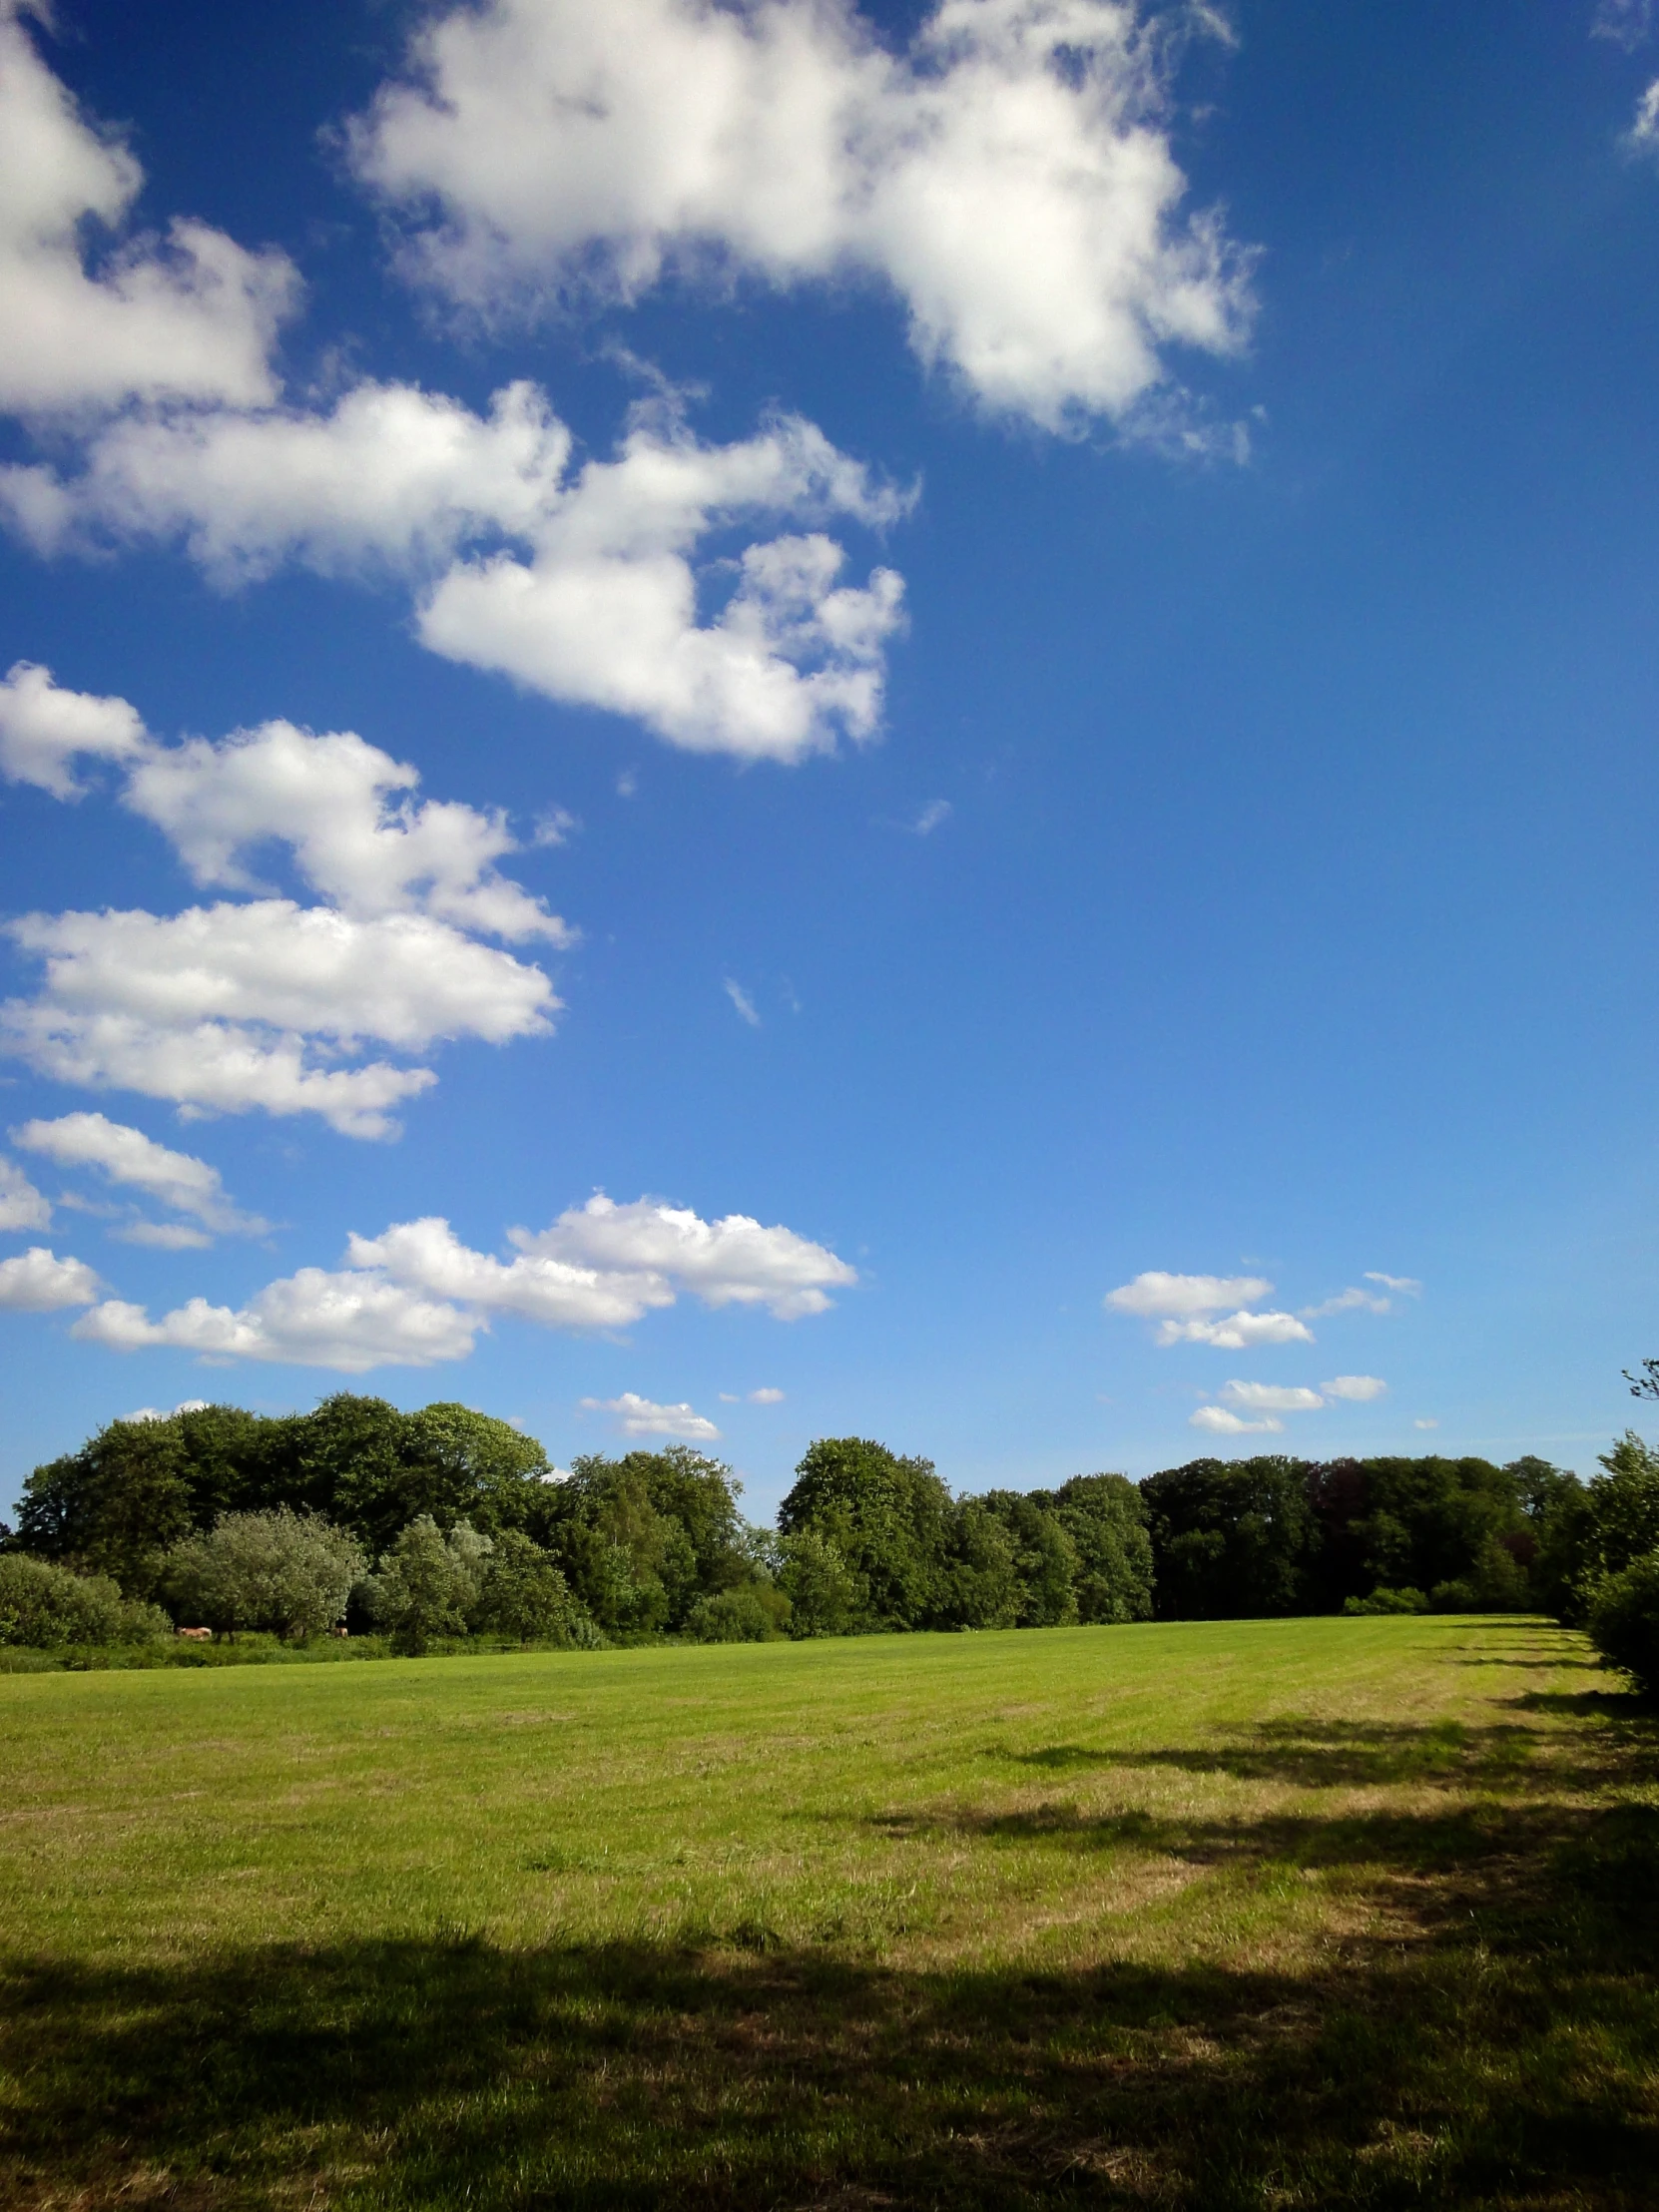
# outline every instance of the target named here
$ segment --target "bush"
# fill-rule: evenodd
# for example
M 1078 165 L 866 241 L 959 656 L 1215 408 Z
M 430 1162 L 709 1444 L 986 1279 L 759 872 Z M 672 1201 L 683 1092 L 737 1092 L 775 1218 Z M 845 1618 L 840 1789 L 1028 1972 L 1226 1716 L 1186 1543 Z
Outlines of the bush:
M 74 1645 L 104 1646 L 153 1640 L 169 1633 L 170 1624 L 158 1607 L 126 1601 L 117 1582 L 106 1576 L 82 1576 L 64 1568 L 20 1554 L 0 1555 L 0 1645 L 51 1651 Z
M 750 1583 L 704 1598 L 694 1606 L 686 1624 L 688 1636 L 701 1643 L 757 1642 L 777 1640 L 785 1634 L 792 1610 L 789 1599 L 774 1585 Z
M 1609 1576 L 1598 1587 L 1589 1606 L 1588 1632 L 1605 1664 L 1624 1671 L 1647 1696 L 1659 1695 L 1659 1553 L 1656 1549 Z
M 208 1534 L 194 1536 L 175 1546 L 163 1563 L 162 1587 L 178 1619 L 227 1631 L 264 1630 L 295 1639 L 322 1632 L 342 1616 L 351 1590 L 366 1572 L 366 1558 L 354 1538 L 315 1514 L 298 1514 L 283 1506 L 274 1512 L 225 1513 Z
M 1429 1599 L 1421 1590 L 1408 1586 L 1395 1589 L 1378 1587 L 1366 1598 L 1352 1596 L 1344 1601 L 1343 1613 L 1348 1616 L 1421 1614 L 1429 1610 Z

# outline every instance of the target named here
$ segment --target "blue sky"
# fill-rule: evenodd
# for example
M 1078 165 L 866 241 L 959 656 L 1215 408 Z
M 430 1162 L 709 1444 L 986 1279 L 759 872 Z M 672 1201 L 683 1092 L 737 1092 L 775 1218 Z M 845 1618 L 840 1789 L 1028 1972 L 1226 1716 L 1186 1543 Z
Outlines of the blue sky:
M 1619 1371 L 1659 1349 L 1652 874 L 1659 456 L 1659 10 L 1262 6 L 1138 17 L 1106 0 L 955 0 L 946 8 L 505 0 L 467 15 L 365 3 L 264 10 L 60 0 L 50 22 L 0 4 L 0 630 L 4 962 L 0 1494 L 111 1415 L 216 1395 L 277 1411 L 341 1386 L 466 1401 L 522 1421 L 556 1457 L 678 1430 L 729 1456 L 765 1516 L 811 1435 L 855 1430 L 928 1455 L 963 1489 L 1248 1451 L 1536 1450 L 1584 1468 L 1633 1412 Z

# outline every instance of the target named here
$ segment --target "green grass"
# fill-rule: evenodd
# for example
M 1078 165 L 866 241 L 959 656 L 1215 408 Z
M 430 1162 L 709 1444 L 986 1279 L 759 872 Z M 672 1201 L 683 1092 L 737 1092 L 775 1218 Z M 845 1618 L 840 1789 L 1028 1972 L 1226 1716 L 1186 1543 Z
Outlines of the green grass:
M 1382 1617 L 307 1666 L 0 1678 L 0 2204 L 39 2207 L 374 2207 L 1038 2205 L 1651 2207 L 1659 2194 L 1659 1730 L 1571 1637 L 1535 1622 Z

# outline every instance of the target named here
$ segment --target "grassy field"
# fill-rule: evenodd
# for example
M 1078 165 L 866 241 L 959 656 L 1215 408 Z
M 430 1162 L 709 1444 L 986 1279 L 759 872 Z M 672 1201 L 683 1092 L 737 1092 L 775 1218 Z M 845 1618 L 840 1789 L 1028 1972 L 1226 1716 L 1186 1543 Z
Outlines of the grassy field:
M 779 2206 L 1021 2205 L 1654 2207 L 1659 2191 L 1659 1731 L 1567 1635 L 1531 1621 L 1400 1618 L 1191 1625 L 285 1668 L 0 1677 L 0 2204 L 36 2207 Z

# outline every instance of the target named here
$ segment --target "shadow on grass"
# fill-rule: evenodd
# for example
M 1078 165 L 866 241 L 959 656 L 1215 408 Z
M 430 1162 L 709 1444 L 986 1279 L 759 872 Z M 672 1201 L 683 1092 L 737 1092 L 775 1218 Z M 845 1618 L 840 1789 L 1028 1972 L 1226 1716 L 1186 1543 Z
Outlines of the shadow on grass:
M 0 2201 L 13 2206 L 367 2207 L 925 2206 L 1154 2205 L 1213 2212 L 1267 2206 L 1650 2207 L 1659 2158 L 1659 1811 L 1630 1805 L 1597 1815 L 1522 1808 L 1473 1826 L 1394 1818 L 1239 1827 L 1230 1847 L 1262 1860 L 1363 1858 L 1395 1875 L 1438 1877 L 1409 1942 L 1350 1942 L 1319 1972 L 1115 1965 L 1075 1971 L 909 1971 L 779 1944 L 769 1932 L 741 1927 L 692 1949 L 632 1943 L 505 1950 L 462 1936 L 305 1950 L 272 1944 L 193 1966 L 95 1966 L 12 1959 L 0 1971 Z M 1058 1811 L 1098 1839 L 1190 1848 L 1194 1834 L 1131 1815 L 1092 1825 Z M 1035 1833 L 1041 1814 L 985 1821 L 985 1834 Z

